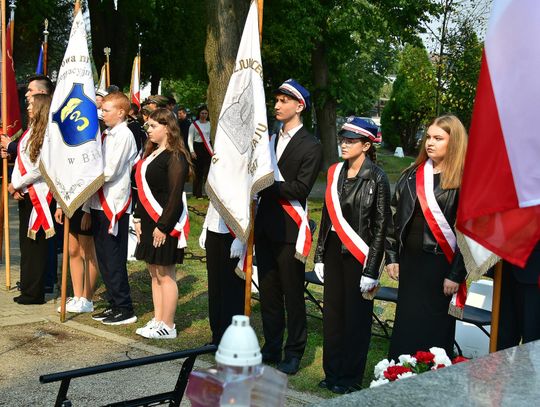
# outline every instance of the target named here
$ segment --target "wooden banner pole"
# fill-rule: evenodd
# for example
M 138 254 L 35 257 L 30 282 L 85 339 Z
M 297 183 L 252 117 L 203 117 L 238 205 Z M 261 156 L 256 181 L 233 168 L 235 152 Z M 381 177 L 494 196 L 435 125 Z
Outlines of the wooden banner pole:
M 500 309 L 501 286 L 502 282 L 502 259 L 495 266 L 493 282 L 492 312 L 491 313 L 492 317 L 491 321 L 490 338 L 489 352 L 492 353 L 497 351 L 498 333 L 499 329 Z

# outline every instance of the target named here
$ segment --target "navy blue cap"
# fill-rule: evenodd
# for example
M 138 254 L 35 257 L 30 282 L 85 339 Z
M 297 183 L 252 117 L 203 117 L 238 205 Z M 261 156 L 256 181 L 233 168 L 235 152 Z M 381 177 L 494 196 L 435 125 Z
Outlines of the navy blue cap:
M 350 116 L 339 132 L 339 136 L 346 138 L 355 139 L 363 137 L 367 137 L 372 141 L 377 142 L 378 127 L 359 117 Z
M 289 96 L 297 100 L 305 106 L 305 110 L 309 111 L 311 107 L 310 92 L 293 79 L 288 79 L 273 93 L 278 94 L 284 94 Z

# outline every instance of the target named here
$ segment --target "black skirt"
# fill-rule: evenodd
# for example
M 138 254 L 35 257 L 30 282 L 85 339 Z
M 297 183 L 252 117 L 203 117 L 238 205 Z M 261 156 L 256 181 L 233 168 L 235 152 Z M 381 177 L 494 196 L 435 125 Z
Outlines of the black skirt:
M 422 251 L 422 240 L 425 221 L 421 211 L 417 207 L 405 244 L 403 251 L 400 255 L 400 267 L 398 297 L 395 322 L 390 346 L 389 357 L 395 360 L 402 354 L 413 354 L 417 351 L 426 351 L 433 347 L 440 347 L 445 349 L 449 357 L 452 357 L 455 331 L 455 319 L 448 314 L 448 308 L 451 297 L 444 294 L 443 289 L 444 280 L 449 270 L 450 265 L 444 254 L 435 254 Z
M 81 223 L 84 213 L 81 208 L 78 208 L 70 219 L 69 228 L 70 233 L 75 234 L 88 236 L 92 236 L 92 234 L 91 227 L 89 230 L 83 231 L 81 228 Z

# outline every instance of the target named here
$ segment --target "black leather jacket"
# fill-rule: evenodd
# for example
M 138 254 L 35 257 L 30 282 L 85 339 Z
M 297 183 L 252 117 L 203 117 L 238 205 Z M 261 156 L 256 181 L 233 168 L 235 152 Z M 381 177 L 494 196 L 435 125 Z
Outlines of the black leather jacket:
M 403 248 L 403 243 L 406 238 L 404 234 L 413 216 L 414 211 L 417 199 L 416 188 L 416 173 L 417 167 L 406 170 L 402 175 L 396 185 L 395 192 L 391 200 L 392 222 L 390 222 L 386 239 L 385 251 L 386 255 L 386 264 L 399 263 L 399 255 Z M 434 190 L 434 194 L 438 204 L 455 234 L 455 227 L 457 212 L 459 189 L 442 189 L 439 184 Z M 446 278 L 458 283 L 460 283 L 466 278 L 466 272 L 461 252 L 456 247 L 456 254 Z M 423 241 L 423 250 L 431 253 L 445 255 L 434 237 L 426 222 L 424 226 Z
M 343 166 L 338 179 L 338 192 L 344 217 L 351 226 L 366 243 L 369 247 L 369 254 L 361 274 L 378 280 L 380 266 L 384 253 L 384 245 L 387 223 L 391 221 L 390 216 L 390 193 L 389 182 L 385 173 L 367 157 L 358 173 L 356 181 L 347 197 L 342 201 L 342 194 L 344 181 L 348 168 L 347 161 Z M 315 262 L 322 263 L 328 234 L 332 226 L 325 202 L 323 209 L 317 245 L 315 255 Z M 346 247 L 342 244 L 342 253 L 348 253 Z

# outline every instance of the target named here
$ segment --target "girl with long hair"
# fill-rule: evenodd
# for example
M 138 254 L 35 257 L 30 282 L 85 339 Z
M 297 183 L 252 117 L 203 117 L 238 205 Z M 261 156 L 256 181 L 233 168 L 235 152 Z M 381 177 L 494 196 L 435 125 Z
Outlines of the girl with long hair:
M 19 211 L 19 236 L 21 257 L 20 264 L 20 283 L 21 295 L 14 298 L 14 301 L 20 304 L 42 304 L 44 300 L 44 277 L 47 265 L 48 246 L 46 239 L 53 236 L 55 232 L 50 209 L 52 198 L 48 187 L 39 170 L 39 159 L 48 123 L 48 118 L 51 101 L 51 95 L 37 94 L 31 97 L 28 107 L 29 128 L 21 137 L 18 146 L 18 153 L 8 191 L 18 201 Z
M 192 170 L 191 157 L 185 146 L 174 114 L 165 108 L 158 108 L 150 114 L 148 121 L 148 138 L 142 160 L 137 164 L 136 179 L 138 190 L 138 201 L 134 216 L 134 221 L 138 242 L 135 253 L 135 257 L 146 262 L 151 277 L 152 287 L 152 297 L 154 308 L 154 316 L 144 327 L 137 329 L 136 333 L 146 338 L 167 339 L 175 338 L 177 334 L 174 321 L 178 298 L 178 290 L 176 281 L 175 264 L 182 264 L 187 235 L 186 221 L 187 217 L 187 205 L 185 200 L 184 185 Z
M 459 119 L 453 115 L 444 115 L 434 119 L 430 124 L 423 139 L 418 156 L 414 164 L 403 173 L 397 183 L 391 206 L 393 218 L 393 226 L 387 235 L 386 254 L 387 270 L 391 278 L 399 282 L 396 316 L 390 348 L 389 357 L 395 360 L 402 354 L 413 354 L 417 351 L 426 351 L 433 346 L 443 348 L 452 356 L 455 330 L 455 319 L 447 313 L 452 297 L 462 288 L 466 273 L 462 257 L 456 245 L 455 228 L 458 200 L 467 145 L 467 133 Z

